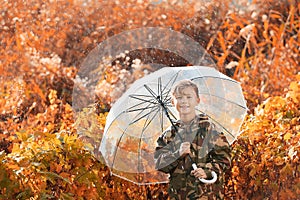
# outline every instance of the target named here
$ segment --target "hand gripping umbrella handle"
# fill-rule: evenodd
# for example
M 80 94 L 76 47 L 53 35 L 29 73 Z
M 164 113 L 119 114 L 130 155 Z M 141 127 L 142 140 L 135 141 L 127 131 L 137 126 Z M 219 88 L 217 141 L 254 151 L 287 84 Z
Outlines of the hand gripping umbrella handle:
M 207 184 L 211 184 L 215 182 L 217 179 L 217 175 L 213 170 L 211 173 L 213 178 L 209 180 L 201 178 L 198 179 L 203 183 Z M 193 162 L 192 166 L 195 171 L 197 169 L 197 165 L 194 163 Z

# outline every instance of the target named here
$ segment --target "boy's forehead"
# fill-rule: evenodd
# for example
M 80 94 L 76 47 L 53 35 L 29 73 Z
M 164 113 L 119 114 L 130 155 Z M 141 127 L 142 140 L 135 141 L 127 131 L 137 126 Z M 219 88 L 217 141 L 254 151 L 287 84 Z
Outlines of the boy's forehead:
M 194 87 L 188 86 L 185 87 L 179 87 L 175 90 L 174 91 L 174 95 L 191 94 L 196 94 L 195 90 L 192 88 Z

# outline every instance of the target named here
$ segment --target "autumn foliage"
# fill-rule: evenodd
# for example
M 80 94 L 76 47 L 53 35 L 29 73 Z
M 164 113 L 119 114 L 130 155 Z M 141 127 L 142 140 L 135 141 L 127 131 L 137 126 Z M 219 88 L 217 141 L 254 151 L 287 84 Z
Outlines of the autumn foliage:
M 300 195 L 299 157 L 300 153 L 300 58 L 300 3 L 296 0 L 253 0 L 250 5 L 245 1 L 226 0 L 198 1 L 164 1 L 158 4 L 153 1 L 126 0 L 114 1 L 59 1 L 18 0 L 14 1 L 3 1 L 0 6 L 0 149 L 0 199 L 167 199 L 167 184 L 138 186 L 116 177 L 112 176 L 97 152 L 105 124 L 105 118 L 111 105 L 122 92 L 111 93 L 123 81 L 130 83 L 148 71 L 155 70 L 146 64 L 159 61 L 165 65 L 174 66 L 189 65 L 187 61 L 169 52 L 147 49 L 129 52 L 125 52 L 112 62 L 105 65 L 98 65 L 103 75 L 99 77 L 98 94 L 93 104 L 75 114 L 72 105 L 72 96 L 74 81 L 84 59 L 99 43 L 124 31 L 142 27 L 165 27 L 178 31 L 191 37 L 205 48 L 214 60 L 219 70 L 241 82 L 249 109 L 249 113 L 241 129 L 242 134 L 232 146 L 232 167 L 226 178 L 226 197 L 236 199 L 297 199 Z M 101 91 L 107 91 L 105 96 Z

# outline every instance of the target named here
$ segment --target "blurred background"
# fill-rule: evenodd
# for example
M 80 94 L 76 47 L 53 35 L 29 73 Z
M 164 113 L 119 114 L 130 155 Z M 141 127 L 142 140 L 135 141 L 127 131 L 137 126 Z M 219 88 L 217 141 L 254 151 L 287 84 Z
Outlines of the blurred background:
M 191 65 L 188 61 L 173 52 L 154 48 L 146 49 L 128 49 L 115 58 L 105 57 L 94 60 L 85 60 L 105 41 L 121 33 L 145 27 L 162 27 L 187 35 L 202 46 L 214 62 L 219 71 L 241 82 L 249 110 L 248 116 L 244 123 L 241 136 L 233 145 L 233 166 L 226 179 L 226 199 L 297 199 L 300 195 L 299 163 L 300 97 L 299 53 L 300 49 L 300 4 L 298 0 L 213 0 L 209 1 L 203 0 L 126 0 L 112 1 L 82 0 L 12 1 L 2 0 L 0 7 L 0 182 L 0 199 L 167 199 L 167 184 L 138 186 L 111 176 L 98 153 L 98 146 L 101 139 L 107 113 L 115 100 L 125 91 L 126 87 L 139 77 L 156 70 L 151 64 L 156 63 L 171 67 Z M 89 69 L 89 65 L 98 65 L 95 69 L 97 73 L 95 94 L 92 98 L 93 103 L 80 110 L 72 109 L 74 83 L 79 82 L 83 85 L 79 90 L 83 102 L 90 92 L 84 86 L 90 82 L 81 77 L 77 73 Z M 120 44 L 137 39 L 128 37 L 120 39 Z

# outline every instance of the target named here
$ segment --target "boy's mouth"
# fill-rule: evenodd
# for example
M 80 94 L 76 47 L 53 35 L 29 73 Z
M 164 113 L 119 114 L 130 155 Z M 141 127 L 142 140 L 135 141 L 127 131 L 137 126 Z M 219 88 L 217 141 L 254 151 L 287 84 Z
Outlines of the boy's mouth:
M 189 106 L 185 105 L 179 107 L 182 109 L 186 109 L 190 107 Z

